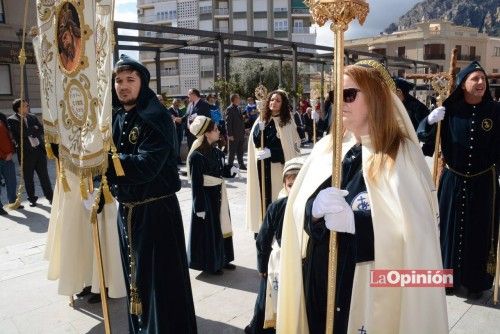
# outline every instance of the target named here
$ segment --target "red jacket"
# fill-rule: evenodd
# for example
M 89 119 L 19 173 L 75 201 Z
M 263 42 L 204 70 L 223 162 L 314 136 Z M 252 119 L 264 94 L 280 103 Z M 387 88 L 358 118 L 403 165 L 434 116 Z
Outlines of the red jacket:
M 9 131 L 6 124 L 4 122 L 0 121 L 0 160 L 5 160 L 8 154 L 13 154 L 14 152 L 14 148 L 10 135 Z

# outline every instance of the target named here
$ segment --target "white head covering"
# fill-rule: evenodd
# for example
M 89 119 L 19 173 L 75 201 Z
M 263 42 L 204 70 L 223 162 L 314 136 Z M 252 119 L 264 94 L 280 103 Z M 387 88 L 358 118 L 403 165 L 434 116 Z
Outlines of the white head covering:
M 200 147 L 203 142 L 203 135 L 206 133 L 211 120 L 211 119 L 205 116 L 200 115 L 195 117 L 195 118 L 189 127 L 190 132 L 197 138 L 193 143 L 189 151 L 186 161 L 186 167 L 188 179 L 190 179 L 190 164 L 189 162 L 191 154 L 199 147 Z

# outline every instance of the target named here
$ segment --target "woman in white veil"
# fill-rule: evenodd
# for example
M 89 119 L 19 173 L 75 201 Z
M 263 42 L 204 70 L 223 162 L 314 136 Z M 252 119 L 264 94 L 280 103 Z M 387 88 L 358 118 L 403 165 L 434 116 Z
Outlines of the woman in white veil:
M 283 228 L 278 302 L 277 329 L 280 333 L 310 333 L 325 332 L 328 249 L 330 230 L 338 232 L 337 293 L 335 303 L 335 333 L 359 333 L 360 328 L 368 333 L 448 333 L 445 293 L 443 288 L 370 287 L 370 270 L 377 269 L 415 269 L 438 270 L 442 268 L 438 236 L 438 215 L 436 192 L 412 125 L 402 104 L 395 94 L 394 82 L 381 64 L 371 60 L 345 67 L 344 86 L 343 123 L 346 130 L 343 139 L 342 188 L 350 192 L 331 187 L 332 159 L 332 137 L 327 136 L 318 142 L 298 176 L 288 200 Z

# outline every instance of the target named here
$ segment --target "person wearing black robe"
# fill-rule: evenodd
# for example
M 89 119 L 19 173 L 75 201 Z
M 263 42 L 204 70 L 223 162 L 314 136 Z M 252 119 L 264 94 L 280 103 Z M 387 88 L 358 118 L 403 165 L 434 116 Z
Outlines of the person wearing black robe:
M 346 189 L 349 193 L 345 198 L 346 202 L 351 204 L 354 213 L 355 227 L 356 234 L 344 233 L 337 233 L 338 251 L 336 294 L 336 308 L 341 311 L 335 312 L 335 333 L 347 333 L 352 287 L 356 263 L 374 260 L 373 230 L 370 206 L 363 175 L 361 170 L 362 166 L 361 145 L 358 144 L 351 148 L 346 154 L 342 164 L 342 182 L 341 189 Z M 324 218 L 314 222 L 312 212 L 313 202 L 320 191 L 331 186 L 331 178 L 327 178 L 306 203 L 305 222 L 304 229 L 310 237 L 307 246 L 306 256 L 303 267 L 304 289 L 306 304 L 306 309 L 310 333 L 325 333 L 327 290 L 329 247 L 330 231 L 326 228 Z
M 284 217 L 288 196 L 277 199 L 267 209 L 264 220 L 256 239 L 257 257 L 257 268 L 261 278 L 260 283 L 259 290 L 254 309 L 254 315 L 250 323 L 245 329 L 245 334 L 268 334 L 275 333 L 275 324 L 264 327 L 265 319 L 266 295 L 268 278 L 267 277 L 269 259 L 273 250 L 273 243 L 276 239 L 277 246 L 281 246 L 281 237 Z M 293 158 L 285 163 L 283 174 L 283 185 L 287 195 L 290 191 L 293 185 L 295 179 L 302 166 L 301 158 Z
M 486 75 L 479 63 L 474 62 L 457 74 L 457 86 L 451 95 L 444 101 L 443 106 L 433 110 L 430 115 L 421 122 L 418 131 L 419 138 L 424 141 L 434 142 L 437 121 L 442 119 L 441 134 L 441 145 L 443 157 L 446 166 L 443 170 L 438 191 L 440 215 L 440 240 L 444 269 L 453 269 L 455 291 L 462 286 L 466 288 L 470 298 L 479 298 L 483 291 L 491 288 L 494 272 L 494 265 L 487 271 L 487 262 L 493 263 L 495 258 L 498 232 L 498 214 L 499 200 L 498 167 L 500 160 L 500 105 L 492 99 Z
M 222 187 L 223 177 L 231 177 L 230 166 L 225 166 L 225 157 L 223 152 L 215 146 L 219 138 L 219 130 L 216 124 L 209 118 L 202 116 L 197 116 L 191 125 L 190 130 L 192 134 L 198 138 L 193 144 L 188 160 L 189 175 L 191 180 L 193 202 L 191 220 L 191 228 L 188 246 L 188 260 L 189 268 L 207 272 L 218 275 L 223 274 L 222 269 L 234 270 L 235 266 L 231 263 L 234 259 L 232 231 L 222 231 L 221 218 L 221 208 L 223 204 Z M 205 183 L 206 176 L 222 180 L 220 184 L 214 185 Z
M 155 94 L 149 87 L 150 72 L 140 63 L 122 54 L 115 66 L 114 73 L 113 105 L 115 109 L 113 117 L 113 140 L 116 145 L 124 175 L 120 175 L 118 166 L 110 154 L 107 176 L 112 192 L 119 204 L 118 225 L 122 262 L 127 288 L 130 333 L 196 333 L 197 329 L 189 275 L 180 207 L 175 193 L 180 189 L 180 181 L 177 171 L 176 131 L 171 117 L 157 99 Z

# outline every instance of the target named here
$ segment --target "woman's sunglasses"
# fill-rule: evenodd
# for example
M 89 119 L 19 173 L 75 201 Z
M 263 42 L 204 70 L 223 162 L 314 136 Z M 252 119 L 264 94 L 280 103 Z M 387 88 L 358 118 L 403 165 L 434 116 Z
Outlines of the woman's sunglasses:
M 343 101 L 346 103 L 351 103 L 355 101 L 357 96 L 357 93 L 362 91 L 356 88 L 348 88 L 343 90 Z

